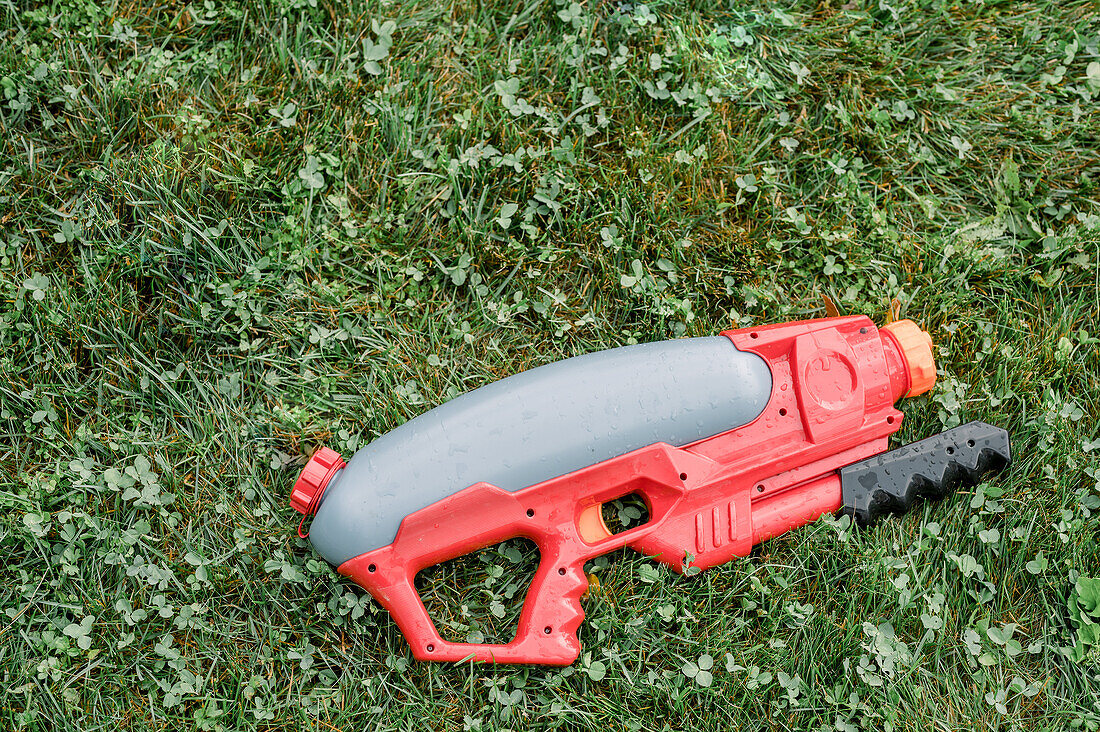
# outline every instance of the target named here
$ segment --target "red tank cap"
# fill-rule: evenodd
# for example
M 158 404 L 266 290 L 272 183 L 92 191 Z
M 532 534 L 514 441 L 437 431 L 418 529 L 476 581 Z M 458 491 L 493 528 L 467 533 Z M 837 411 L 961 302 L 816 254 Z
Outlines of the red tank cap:
M 345 467 L 346 463 L 338 453 L 326 447 L 322 447 L 315 452 L 301 472 L 292 490 L 290 501 L 292 507 L 297 511 L 309 517 L 316 512 L 325 488 L 337 471 Z

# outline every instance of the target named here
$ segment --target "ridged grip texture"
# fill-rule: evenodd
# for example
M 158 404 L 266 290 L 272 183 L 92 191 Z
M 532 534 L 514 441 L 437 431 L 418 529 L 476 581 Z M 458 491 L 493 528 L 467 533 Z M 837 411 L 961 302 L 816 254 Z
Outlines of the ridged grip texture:
M 841 512 L 851 515 L 861 525 L 871 524 L 886 513 L 906 513 L 918 498 L 940 499 L 950 494 L 958 485 L 976 485 L 985 473 L 1003 469 L 1011 463 L 1009 434 L 1003 429 L 975 421 L 845 467 L 840 470 L 843 506 Z

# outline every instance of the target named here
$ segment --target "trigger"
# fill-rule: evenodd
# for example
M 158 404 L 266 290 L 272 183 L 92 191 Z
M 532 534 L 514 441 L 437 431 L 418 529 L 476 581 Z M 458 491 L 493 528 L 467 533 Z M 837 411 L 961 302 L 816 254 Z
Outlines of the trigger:
M 577 519 L 577 528 L 581 539 L 587 543 L 594 544 L 609 538 L 613 535 L 607 527 L 603 519 L 601 504 L 594 504 L 583 509 Z

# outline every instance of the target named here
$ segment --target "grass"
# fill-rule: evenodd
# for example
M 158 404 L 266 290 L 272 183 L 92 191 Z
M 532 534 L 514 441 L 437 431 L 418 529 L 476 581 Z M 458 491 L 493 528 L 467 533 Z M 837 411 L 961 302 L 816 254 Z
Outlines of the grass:
M 1078 639 L 1069 597 L 1079 577 L 1098 576 L 1100 314 L 1100 12 L 1093 2 L 996 2 L 648 3 L 211 0 L 191 3 L 0 2 L 0 407 L 0 717 L 8 729 L 614 730 L 1100 729 L 1098 652 Z M 1011 430 L 1016 464 L 979 488 L 860 533 L 826 520 L 767 543 L 751 557 L 690 579 L 668 575 L 641 557 L 618 555 L 595 563 L 579 663 L 566 669 L 415 665 L 390 618 L 297 540 L 287 494 L 300 464 L 321 443 L 347 453 L 433 405 L 514 371 L 600 348 L 824 314 L 822 294 L 845 312 L 884 317 L 892 300 L 934 334 L 941 373 L 935 393 L 907 404 L 903 442 L 976 418 Z M 456 635 L 504 633 L 520 596 L 508 581 L 531 567 L 511 545 L 442 569 L 424 589 Z

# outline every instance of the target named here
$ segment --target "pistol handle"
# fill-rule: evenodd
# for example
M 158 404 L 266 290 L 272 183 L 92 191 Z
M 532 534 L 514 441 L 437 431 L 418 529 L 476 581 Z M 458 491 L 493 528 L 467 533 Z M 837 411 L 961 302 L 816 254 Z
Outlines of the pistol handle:
M 599 464 L 520 491 L 509 492 L 487 483 L 479 483 L 404 518 L 393 543 L 344 562 L 338 570 L 368 590 L 394 617 L 418 660 L 459 661 L 471 659 L 482 662 L 568 665 L 576 659 L 580 648 L 576 633 L 585 614 L 579 600 L 588 587 L 583 568 L 585 561 L 640 540 L 644 535 L 658 530 L 689 490 L 680 475 L 709 467 L 710 462 L 659 442 L 623 456 L 612 463 Z M 540 563 L 523 604 L 515 640 L 506 644 L 453 643 L 442 639 L 415 588 L 415 576 L 421 570 L 518 536 L 532 540 L 540 551 Z M 603 503 L 633 492 L 643 495 L 651 516 L 647 524 L 616 534 L 592 528 L 586 521 Z
M 359 557 L 342 565 L 340 571 L 363 585 L 390 612 L 410 646 L 416 660 L 456 662 L 471 660 L 492 663 L 536 663 L 552 665 L 568 665 L 578 657 L 580 646 L 576 633 L 585 614 L 579 600 L 588 587 L 581 563 L 542 562 L 533 580 L 522 610 L 515 639 L 505 644 L 450 642 L 440 636 L 415 588 L 415 574 L 396 564 L 376 564 L 372 574 Z

